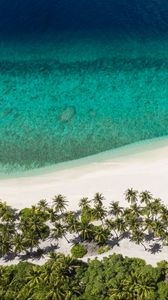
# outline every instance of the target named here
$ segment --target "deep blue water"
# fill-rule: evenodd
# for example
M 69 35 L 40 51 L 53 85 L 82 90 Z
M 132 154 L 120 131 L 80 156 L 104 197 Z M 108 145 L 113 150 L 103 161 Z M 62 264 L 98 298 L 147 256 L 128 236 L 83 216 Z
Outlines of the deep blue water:
M 50 0 L 30 1 L 0 0 L 0 173 L 36 168 L 82 157 L 131 143 L 168 134 L 168 0 L 134 0 L 79 1 L 75 0 L 59 1 Z
M 26 0 L 0 0 L 0 33 L 7 34 L 33 33 L 38 32 L 42 33 L 48 31 L 68 30 L 85 29 L 89 30 L 92 28 L 109 28 L 114 31 L 120 31 L 124 32 L 129 31 L 133 31 L 145 34 L 147 33 L 166 32 L 168 31 L 168 0 L 107 0 L 103 1 L 93 0 L 40 0 L 42 1 Z

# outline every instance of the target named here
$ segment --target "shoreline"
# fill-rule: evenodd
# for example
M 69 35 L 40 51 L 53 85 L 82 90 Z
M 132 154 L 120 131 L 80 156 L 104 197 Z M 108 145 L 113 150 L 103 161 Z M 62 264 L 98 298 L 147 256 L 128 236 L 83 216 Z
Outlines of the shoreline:
M 164 137 L 140 142 L 122 147 L 77 160 L 59 164 L 55 166 L 28 171 L 18 175 L 4 178 L 0 178 L 0 198 L 16 208 L 22 208 L 26 206 L 30 206 L 45 198 L 48 201 L 56 194 L 60 193 L 66 196 L 69 201 L 70 209 L 75 209 L 80 198 L 86 196 L 93 197 L 94 193 L 99 192 L 103 193 L 107 200 L 106 202 L 114 200 L 119 200 L 122 204 L 123 200 L 123 194 L 127 188 L 132 187 L 139 190 L 147 189 L 151 191 L 155 196 L 163 198 L 163 201 L 166 201 L 166 183 L 168 180 L 168 137 Z
M 104 193 L 105 199 L 104 204 L 107 208 L 112 200 L 119 201 L 121 206 L 126 206 L 123 194 L 127 189 L 131 187 L 139 191 L 148 190 L 156 197 L 160 197 L 164 203 L 168 205 L 167 193 L 168 171 L 168 137 L 141 142 L 114 150 L 108 151 L 73 162 L 69 162 L 69 168 L 65 168 L 44 172 L 39 174 L 13 178 L 0 179 L 0 199 L 6 202 L 14 208 L 19 209 L 30 206 L 37 203 L 41 199 L 45 199 L 49 202 L 55 194 L 64 194 L 69 202 L 69 210 L 76 210 L 79 200 L 84 196 L 92 199 L 96 192 Z M 100 259 L 113 253 L 119 253 L 125 256 L 142 258 L 148 263 L 154 265 L 159 261 L 167 259 L 167 247 L 162 247 L 161 252 L 152 254 L 144 250 L 143 247 L 132 242 L 124 238 L 119 247 L 116 244 L 110 251 L 101 255 L 85 256 L 84 260 L 96 258 Z M 67 243 L 63 237 L 59 244 L 59 252 L 68 254 L 72 245 Z M 19 258 L 17 256 L 13 261 L 7 262 L 1 259 L 0 264 L 3 265 L 15 264 L 19 262 Z M 34 263 L 42 264 L 49 258 L 45 256 Z M 33 262 L 30 258 L 28 261 Z
M 94 154 L 84 157 L 78 159 L 70 160 L 47 166 L 25 170 L 20 170 L 9 173 L 4 172 L 0 173 L 0 181 L 9 179 L 27 177 L 44 175 L 47 174 L 70 169 L 82 166 L 85 166 L 91 163 L 100 163 L 108 161 L 114 159 L 114 160 L 118 159 L 122 159 L 134 155 L 147 152 L 153 150 L 154 150 L 168 146 L 168 136 L 158 137 L 159 138 L 148 139 L 126 145 L 109 150 L 104 151 L 96 154 Z

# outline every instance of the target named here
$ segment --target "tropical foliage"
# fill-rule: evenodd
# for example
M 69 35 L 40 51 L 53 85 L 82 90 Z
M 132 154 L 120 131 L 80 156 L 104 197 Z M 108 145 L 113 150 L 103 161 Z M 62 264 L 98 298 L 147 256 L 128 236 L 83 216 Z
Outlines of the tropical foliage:
M 100 254 L 110 250 L 113 246 L 120 243 L 122 239 L 126 238 L 153 253 L 159 251 L 158 245 L 168 245 L 168 209 L 161 200 L 152 196 L 150 192 L 146 191 L 140 192 L 129 188 L 125 193 L 126 206 L 122 207 L 118 201 L 112 201 L 109 207 L 104 206 L 106 200 L 102 194 L 96 193 L 93 199 L 83 198 L 79 201 L 79 207 L 74 211 L 69 211 L 66 198 L 61 195 L 54 196 L 50 204 L 44 199 L 40 200 L 36 205 L 19 211 L 9 206 L 6 202 L 0 201 L 0 257 L 5 260 L 11 260 L 16 256 L 21 259 L 49 254 L 50 258 L 44 265 L 40 266 L 25 262 L 21 262 L 17 265 L 6 266 L 0 267 L 0 299 L 5 300 L 37 300 L 41 299 L 52 300 L 67 300 L 71 299 L 92 300 L 153 300 L 157 299 L 164 300 L 168 299 L 168 263 L 160 262 L 156 268 L 146 264 L 143 260 L 135 258 L 124 258 L 120 255 L 114 254 L 99 261 L 98 259 L 91 260 L 85 263 L 74 257 L 83 257 L 92 245 L 93 254 Z M 71 257 L 52 251 L 59 247 L 59 242 L 63 240 L 71 247 Z M 154 247 L 149 249 L 149 241 L 154 243 Z M 47 243 L 47 247 L 43 245 Z
M 73 300 L 77 299 L 86 300 L 95 300 L 97 299 L 104 300 L 166 300 L 168 296 L 168 285 L 167 281 L 168 269 L 168 263 L 162 262 L 155 267 L 146 264 L 143 260 L 135 258 L 129 258 L 114 254 L 105 258 L 101 261 L 95 259 L 86 263 L 64 255 L 52 253 L 49 260 L 45 264 L 41 266 L 36 265 L 25 262 L 21 262 L 17 265 L 13 266 L 5 266 L 0 268 L 0 299 L 4 300 L 8 299 L 13 300 L 24 300 L 28 299 L 37 300 Z
M 71 249 L 71 253 L 73 257 L 78 258 L 82 258 L 87 252 L 87 251 L 84 245 L 79 244 L 75 244 Z
M 82 242 L 86 246 L 92 243 L 95 249 L 105 246 L 119 244 L 121 240 L 127 237 L 130 241 L 143 246 L 145 250 L 156 251 L 163 245 L 167 245 L 168 241 L 168 209 L 159 198 L 154 198 L 149 191 L 144 191 L 140 193 L 135 190 L 129 188 L 125 193 L 126 206 L 122 207 L 118 201 L 112 201 L 107 208 L 104 204 L 106 200 L 102 194 L 98 193 L 94 195 L 93 199 L 83 198 L 79 201 L 79 206 L 76 211 L 68 211 L 68 203 L 66 199 L 63 195 L 55 195 L 50 204 L 44 199 L 40 200 L 36 205 L 29 208 L 25 208 L 19 211 L 9 206 L 6 202 L 0 201 L 0 256 L 6 258 L 12 254 L 13 256 L 34 255 L 41 255 L 59 246 L 60 240 L 65 239 L 67 243 L 75 244 L 80 243 L 81 245 L 76 247 L 83 247 Z M 149 248 L 149 240 L 154 246 Z M 47 250 L 42 246 L 47 243 Z

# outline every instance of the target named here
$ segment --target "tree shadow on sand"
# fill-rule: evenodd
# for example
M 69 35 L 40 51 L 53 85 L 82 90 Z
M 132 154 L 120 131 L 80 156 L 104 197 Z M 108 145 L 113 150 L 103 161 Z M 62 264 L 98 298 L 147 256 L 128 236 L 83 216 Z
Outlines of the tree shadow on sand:
M 3 257 L 4 262 L 5 261 L 6 262 L 13 261 L 16 257 L 17 255 L 15 253 L 11 252 L 7 254 Z
M 81 242 L 81 238 L 79 236 L 75 236 L 70 239 L 70 243 L 75 244 L 76 244 Z
M 120 246 L 119 241 L 120 243 L 120 239 L 117 237 L 112 238 L 114 239 L 109 240 L 108 245 L 113 248 L 113 247 L 118 246 L 119 247 Z
M 149 234 L 145 234 L 144 238 L 145 242 L 150 242 L 154 240 L 154 234 L 152 233 L 147 233 Z
M 151 245 L 150 246 L 148 250 L 151 254 L 155 254 L 161 252 L 162 247 L 161 244 L 157 243 L 155 243 Z
M 131 234 L 129 231 L 125 231 L 127 232 L 122 233 L 119 238 L 119 241 L 121 241 L 121 240 L 130 238 Z
M 112 247 L 116 246 L 120 246 L 120 242 L 124 239 L 126 239 L 130 238 L 130 233 L 129 232 L 125 232 L 123 233 L 119 236 L 118 237 L 116 236 L 111 239 L 108 244 Z
M 38 248 L 37 250 L 30 252 L 26 252 L 28 253 L 18 255 L 12 252 L 7 254 L 3 259 L 6 263 L 7 262 L 11 261 L 9 262 L 15 261 L 13 260 L 17 258 L 20 261 L 25 261 L 29 259 L 35 260 L 39 260 L 50 253 L 53 252 L 59 248 L 58 245 L 52 245 L 52 244 L 49 246 L 44 247 L 46 248 Z

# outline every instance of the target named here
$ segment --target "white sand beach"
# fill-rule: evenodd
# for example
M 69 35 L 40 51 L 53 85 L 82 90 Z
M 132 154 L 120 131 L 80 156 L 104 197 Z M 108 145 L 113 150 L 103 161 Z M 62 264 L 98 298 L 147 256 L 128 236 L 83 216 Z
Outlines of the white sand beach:
M 11 178 L 0 178 L 0 198 L 7 202 L 14 207 L 21 208 L 30 206 L 45 198 L 49 201 L 55 195 L 60 193 L 66 196 L 69 201 L 70 209 L 76 209 L 79 199 L 84 196 L 93 197 L 95 192 L 102 192 L 106 198 L 106 205 L 109 201 L 118 200 L 123 204 L 123 194 L 127 188 L 132 187 L 140 191 L 146 189 L 150 191 L 156 196 L 161 198 L 168 204 L 167 190 L 168 188 L 168 137 L 163 138 L 150 140 L 143 142 L 137 143 L 113 150 L 105 152 L 85 158 L 70 162 L 59 164 L 57 167 L 45 168 L 29 172 L 29 171 Z
M 138 143 L 111 151 L 106 152 L 76 161 L 63 164 L 57 167 L 35 171 L 36 172 L 28 172 L 19 177 L 11 178 L 6 178 L 0 179 L 0 198 L 7 202 L 14 207 L 21 208 L 31 206 L 41 199 L 47 199 L 49 203 L 51 199 L 55 194 L 61 193 L 66 196 L 69 201 L 69 206 L 71 210 L 76 210 L 78 201 L 81 197 L 86 196 L 92 198 L 95 192 L 99 192 L 103 193 L 106 199 L 105 203 L 106 207 L 111 200 L 119 200 L 121 205 L 125 205 L 123 194 L 127 188 L 132 187 L 140 191 L 145 190 L 151 191 L 154 196 L 159 197 L 168 205 L 168 199 L 167 195 L 168 185 L 168 137 L 164 137 L 159 139 Z M 164 247 L 161 252 L 154 254 L 144 251 L 143 247 L 135 245 L 127 240 L 123 240 L 120 246 L 115 246 L 110 252 L 122 253 L 124 255 L 145 258 L 147 262 L 155 265 L 157 261 L 167 259 L 168 253 L 168 247 Z M 58 250 L 67 253 L 68 247 L 66 251 L 65 241 L 62 241 L 62 247 Z

